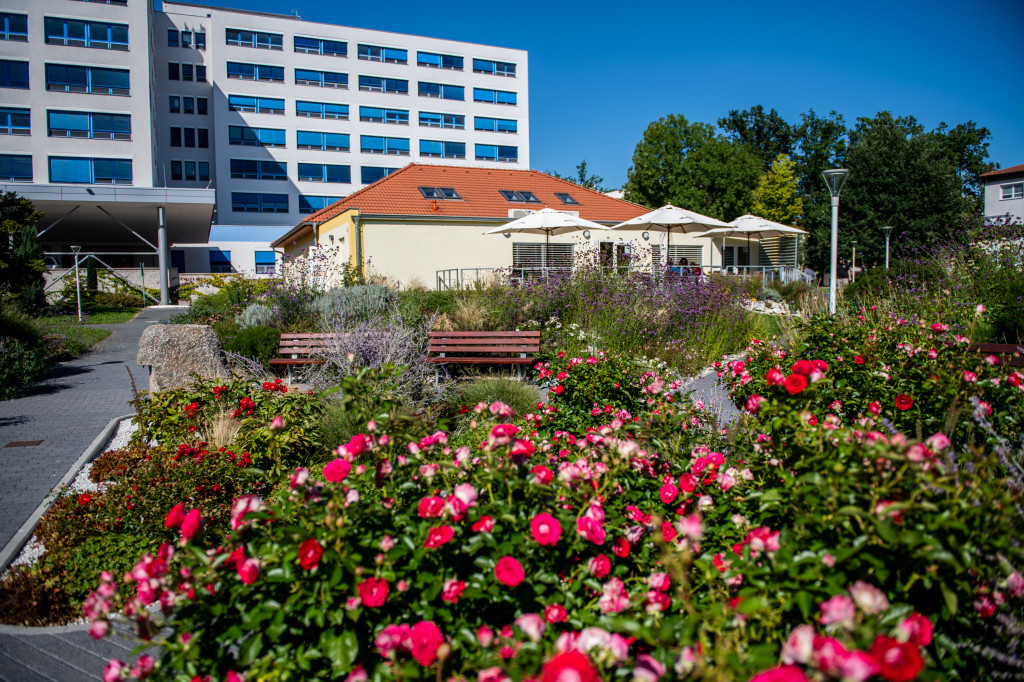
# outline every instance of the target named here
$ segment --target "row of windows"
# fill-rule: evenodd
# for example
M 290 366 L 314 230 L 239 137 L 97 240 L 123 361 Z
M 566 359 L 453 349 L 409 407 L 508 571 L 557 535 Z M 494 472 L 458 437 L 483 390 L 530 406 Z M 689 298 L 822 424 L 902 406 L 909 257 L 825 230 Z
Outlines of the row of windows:
M 208 114 L 208 99 L 203 97 L 187 97 L 171 95 L 169 98 L 169 113 L 176 113 L 206 115 Z
M 203 82 L 207 81 L 207 67 L 203 64 L 168 62 L 168 80 L 175 80 Z
M 209 130 L 205 128 L 179 127 L 170 127 L 170 147 L 209 148 Z
M 210 179 L 210 163 L 206 161 L 171 160 L 171 179 L 181 181 L 199 181 L 208 182 Z
M 45 43 L 50 44 L 125 51 L 129 50 L 128 25 L 91 21 L 49 17 L 44 18 Z
M 132 159 L 66 157 L 48 157 L 49 183 L 96 184 L 132 184 Z M 0 181 L 15 182 L 33 182 L 32 159 L 30 155 L 0 155 Z
M 289 213 L 289 198 L 288 194 L 266 193 L 231 192 L 232 212 L 255 213 Z M 298 213 L 303 214 L 309 214 L 327 207 L 343 198 L 339 196 L 322 196 L 298 195 Z
M 227 66 L 227 78 L 244 80 L 285 83 L 285 71 L 284 67 L 261 64 L 256 64 L 228 61 Z M 295 84 L 344 89 L 348 88 L 348 74 L 336 72 L 295 68 Z M 360 75 L 358 79 L 359 91 L 397 94 L 409 94 L 409 80 Z M 417 84 L 419 96 L 461 101 L 465 101 L 465 86 L 418 81 Z M 473 88 L 473 101 L 512 105 L 517 105 L 517 92 L 480 88 Z M 173 62 L 169 66 L 172 74 L 176 74 L 176 66 Z M 176 75 L 171 75 L 171 79 L 177 79 Z
M 117 114 L 65 111 L 47 111 L 47 118 L 48 135 L 54 137 L 63 137 L 117 140 L 131 140 L 131 117 L 127 114 Z
M 225 38 L 227 45 L 282 51 L 284 42 L 284 34 L 227 28 Z M 294 36 L 294 52 L 329 56 L 348 57 L 348 42 L 306 37 Z M 408 50 L 364 44 L 357 44 L 357 56 L 360 60 L 399 64 L 408 64 Z M 417 51 L 417 66 L 463 71 L 464 67 L 464 58 L 460 56 L 421 51 Z M 514 63 L 473 58 L 473 72 L 510 77 L 516 77 L 516 67 Z M 168 30 L 168 46 L 178 47 L 177 30 Z M 182 36 L 181 43 L 185 47 L 185 40 Z M 205 33 L 202 41 L 205 48 Z
M 129 70 L 56 64 L 46 64 L 45 70 L 46 90 L 98 94 L 106 94 L 126 96 L 130 94 L 129 85 Z M 27 80 L 27 62 L 26 65 L 26 82 Z
M 422 186 L 418 188 L 424 198 L 431 199 L 461 200 L 462 198 L 454 188 L 446 187 L 431 187 Z M 509 202 L 530 203 L 541 203 L 539 198 L 531 191 L 498 190 L 500 194 Z M 569 193 L 555 193 L 556 197 L 565 205 L 577 205 L 580 203 Z
M 205 50 L 206 46 L 206 36 L 205 32 L 173 29 L 168 29 L 168 47 L 175 47 L 190 48 L 194 47 L 199 50 Z

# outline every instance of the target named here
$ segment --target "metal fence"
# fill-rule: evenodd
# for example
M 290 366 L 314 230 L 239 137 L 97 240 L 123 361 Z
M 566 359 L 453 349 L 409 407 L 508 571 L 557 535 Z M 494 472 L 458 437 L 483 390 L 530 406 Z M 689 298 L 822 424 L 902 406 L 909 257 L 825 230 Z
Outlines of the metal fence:
M 629 265 L 625 266 L 601 266 L 601 270 L 608 273 L 629 274 L 643 274 L 658 277 L 707 277 L 714 275 L 746 281 L 754 280 L 767 284 L 779 283 L 784 284 L 800 281 L 807 281 L 802 271 L 794 266 L 775 265 L 753 266 L 674 266 L 667 268 Z M 570 267 L 536 267 L 478 268 L 450 268 L 436 271 L 436 291 L 459 290 L 490 282 L 505 283 L 524 281 L 546 281 L 552 278 L 569 276 L 578 268 Z

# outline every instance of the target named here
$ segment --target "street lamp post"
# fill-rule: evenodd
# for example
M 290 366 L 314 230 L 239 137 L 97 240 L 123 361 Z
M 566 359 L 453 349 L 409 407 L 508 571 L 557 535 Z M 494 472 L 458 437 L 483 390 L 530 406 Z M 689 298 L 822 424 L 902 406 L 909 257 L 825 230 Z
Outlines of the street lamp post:
M 842 187 L 849 173 L 848 169 L 831 169 L 823 171 L 823 177 L 829 189 L 831 196 L 831 254 L 830 265 L 829 310 L 830 315 L 834 315 L 836 311 L 837 297 L 837 280 L 838 240 L 838 218 L 839 196 Z
M 77 304 L 77 313 L 79 322 L 82 322 L 81 298 L 80 291 L 79 266 L 79 253 L 82 246 L 75 245 L 70 246 L 70 247 L 74 254 L 75 262 L 74 268 L 75 268 L 76 294 Z
M 851 283 L 855 281 L 856 263 L 856 247 L 857 241 L 853 239 L 851 243 L 852 249 L 852 254 L 850 274 Z
M 884 226 L 881 228 L 884 234 L 886 242 L 886 246 L 885 267 L 887 271 L 889 268 L 889 254 L 890 234 L 893 229 L 893 226 Z

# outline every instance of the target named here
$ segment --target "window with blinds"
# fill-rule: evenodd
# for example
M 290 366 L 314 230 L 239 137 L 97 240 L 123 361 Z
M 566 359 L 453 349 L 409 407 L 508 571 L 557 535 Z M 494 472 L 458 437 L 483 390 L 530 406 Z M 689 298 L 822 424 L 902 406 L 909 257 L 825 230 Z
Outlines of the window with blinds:
M 762 240 L 759 245 L 759 263 L 763 265 L 797 265 L 797 239 L 793 237 L 777 237 Z
M 569 268 L 573 265 L 574 244 L 517 243 L 513 243 L 513 268 L 549 267 L 556 268 Z
M 680 258 L 686 258 L 688 265 L 697 266 L 702 265 L 703 246 L 671 245 L 669 251 L 669 261 L 667 266 L 671 266 L 676 264 Z M 659 267 L 663 266 L 661 259 L 664 249 L 660 246 L 655 246 L 652 250 L 652 266 Z

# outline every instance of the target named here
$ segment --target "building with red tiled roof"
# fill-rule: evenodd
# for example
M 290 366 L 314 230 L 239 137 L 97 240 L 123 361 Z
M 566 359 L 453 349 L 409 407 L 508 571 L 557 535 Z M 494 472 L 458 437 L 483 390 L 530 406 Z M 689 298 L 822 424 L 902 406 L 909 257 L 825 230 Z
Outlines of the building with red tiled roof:
M 490 269 L 538 263 L 542 249 L 547 249 L 542 260 L 549 264 L 569 264 L 581 250 L 592 250 L 609 241 L 622 252 L 629 241 L 643 241 L 639 232 L 590 234 L 582 232 L 551 237 L 547 245 L 543 235 L 518 234 L 510 236 L 482 234 L 529 212 L 548 207 L 611 226 L 645 213 L 646 208 L 537 171 L 526 170 L 428 165 L 413 163 L 311 215 L 272 244 L 292 257 L 307 254 L 311 246 L 334 248 L 334 258 L 353 267 L 367 266 L 372 272 L 402 284 L 417 282 L 433 287 L 440 272 L 475 268 Z M 710 249 L 709 239 L 695 243 Z
M 1024 218 L 1024 163 L 1014 166 L 989 172 L 980 176 L 984 190 L 984 201 L 985 217 L 991 219 L 1004 217 L 1008 215 L 1012 218 Z

